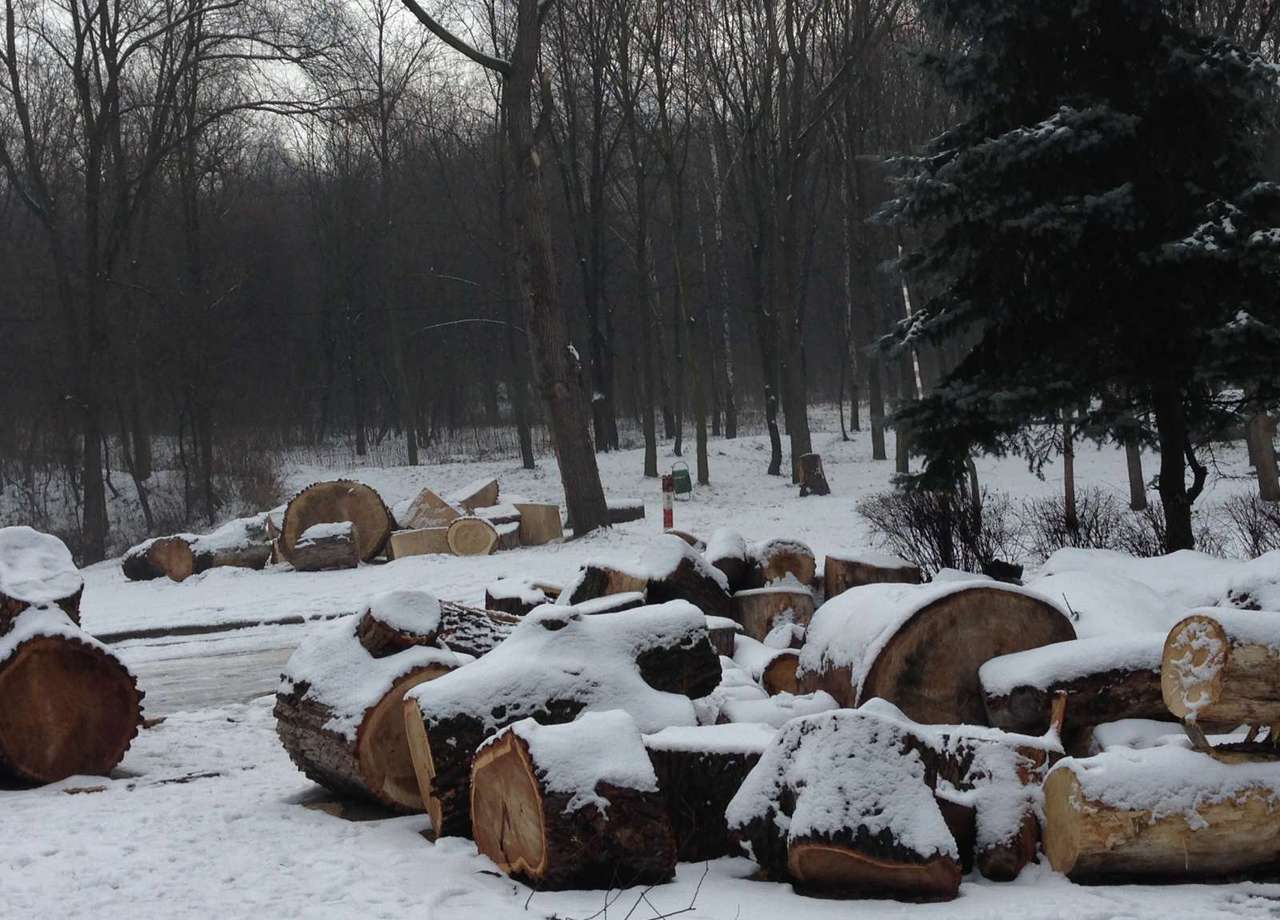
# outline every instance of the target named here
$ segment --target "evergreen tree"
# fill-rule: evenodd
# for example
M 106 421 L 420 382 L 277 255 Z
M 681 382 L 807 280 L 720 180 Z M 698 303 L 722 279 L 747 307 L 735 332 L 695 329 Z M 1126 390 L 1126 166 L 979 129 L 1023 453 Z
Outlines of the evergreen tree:
M 1220 37 L 1197 34 L 1179 20 L 1179 3 L 1156 0 L 922 0 L 926 13 L 959 38 L 953 51 L 924 58 L 954 97 L 964 120 L 929 143 L 919 155 L 898 161 L 898 197 L 885 207 L 880 219 L 914 228 L 925 242 L 902 262 L 930 294 L 887 343 L 898 348 L 971 329 L 979 343 L 931 394 L 899 413 L 926 465 L 915 484 L 931 487 L 956 483 L 971 449 L 1026 455 L 1034 465 L 1046 460 L 1037 430 L 1065 409 L 1081 409 L 1080 431 L 1096 438 L 1121 436 L 1149 411 L 1161 457 L 1158 482 L 1169 550 L 1193 547 L 1191 509 L 1207 475 L 1195 447 L 1240 419 L 1248 404 L 1275 404 L 1280 371 L 1280 186 L 1267 180 L 1266 152 L 1273 136 L 1278 69 Z

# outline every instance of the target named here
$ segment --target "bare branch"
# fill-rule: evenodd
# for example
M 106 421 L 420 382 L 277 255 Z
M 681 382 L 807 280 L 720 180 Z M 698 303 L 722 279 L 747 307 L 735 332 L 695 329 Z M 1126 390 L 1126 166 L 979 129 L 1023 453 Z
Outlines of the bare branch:
M 505 78 L 510 77 L 511 65 L 508 61 L 483 53 L 453 34 L 439 23 L 415 0 L 401 0 L 405 7 L 440 40 L 481 66 L 500 74 Z

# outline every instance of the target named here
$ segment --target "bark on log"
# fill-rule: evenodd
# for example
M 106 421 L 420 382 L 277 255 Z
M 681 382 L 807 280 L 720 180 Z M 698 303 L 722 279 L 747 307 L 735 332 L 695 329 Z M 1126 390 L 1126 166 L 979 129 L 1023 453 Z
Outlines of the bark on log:
M 646 577 L 604 564 L 589 562 L 582 567 L 576 580 L 567 586 L 569 604 L 574 605 L 597 598 L 610 595 L 645 591 L 648 583 Z
M 518 502 L 514 504 L 521 514 L 519 532 L 521 546 L 539 546 L 563 538 L 563 527 L 559 505 L 555 504 Z
M 78 629 L 62 610 L 48 604 L 26 608 L 12 619 L 0 645 L 0 778 L 31 784 L 52 783 L 76 774 L 108 775 L 122 759 L 141 725 L 141 693 L 132 674 L 115 656 Z
M 479 852 L 490 857 L 502 871 L 540 890 L 574 888 L 616 888 L 663 883 L 673 878 L 676 860 L 675 840 L 663 798 L 659 794 L 639 734 L 631 722 L 634 744 L 621 748 L 611 736 L 605 750 L 593 732 L 599 721 L 632 720 L 619 713 L 585 714 L 578 722 L 545 727 L 529 719 L 508 727 L 476 753 L 470 785 L 473 836 Z M 577 750 L 573 772 L 600 776 L 586 790 L 565 782 L 563 764 L 557 759 L 570 744 Z M 647 778 L 619 777 L 619 773 L 650 774 Z
M 388 541 L 388 557 L 393 560 L 416 555 L 440 554 L 447 555 L 452 553 L 448 543 L 448 526 L 422 529 L 398 531 L 392 533 Z
M 823 577 L 826 600 L 830 600 L 850 588 L 879 583 L 905 583 L 918 584 L 922 582 L 922 573 L 918 567 L 896 557 L 880 554 L 861 553 L 854 555 L 827 555 L 824 560 Z
M 428 488 L 423 488 L 410 504 L 402 519 L 397 522 L 402 528 L 412 530 L 421 530 L 447 527 L 450 522 L 466 513 L 464 509 L 444 499 Z
M 652 543 L 633 571 L 596 563 L 589 563 L 583 567 L 576 582 L 568 587 L 570 604 L 576 604 L 609 594 L 643 591 L 651 605 L 674 600 L 687 600 L 707 615 L 732 617 L 732 602 L 719 572 L 711 567 L 702 556 L 677 537 L 665 534 Z
M 490 652 L 508 638 L 520 618 L 496 611 L 480 609 L 448 601 L 439 601 L 441 612 L 441 624 L 436 643 L 455 651 L 477 658 Z
M 537 607 L 549 602 L 549 598 L 543 590 L 526 578 L 502 578 L 485 588 L 485 609 L 503 612 L 513 616 L 522 617 Z
M 734 593 L 745 588 L 752 568 L 752 563 L 746 542 L 740 534 L 724 528 L 714 531 L 705 551 L 706 560 L 725 575 L 730 592 Z
M 687 605 L 669 605 L 587 618 L 568 607 L 544 607 L 523 619 L 506 644 L 451 677 L 408 695 L 404 710 L 413 761 L 435 834 L 449 836 L 470 834 L 469 781 L 472 757 L 482 741 L 503 727 L 528 716 L 546 725 L 571 721 L 583 711 L 626 708 L 637 699 L 649 699 L 656 710 L 678 712 L 691 724 L 695 719 L 692 704 L 680 707 L 674 699 L 651 697 L 658 691 L 698 698 L 712 691 L 720 680 L 720 663 L 707 638 L 705 619 Z M 651 730 L 666 726 L 640 726 Z
M 491 554 L 498 542 L 498 533 L 494 526 L 484 519 L 473 517 L 463 517 L 455 520 L 450 524 L 447 533 L 448 544 L 453 554 L 461 556 L 478 556 Z
M 711 644 L 717 655 L 724 657 L 733 657 L 736 639 L 741 630 L 741 626 L 735 621 L 728 618 L 708 616 L 707 622 L 708 633 Z
M 314 525 L 302 533 L 291 550 L 290 560 L 297 572 L 308 572 L 354 568 L 360 563 L 359 538 L 356 528 L 349 521 Z
M 18 614 L 32 605 L 54 605 L 63 611 L 75 624 L 79 625 L 79 610 L 84 584 L 68 548 L 60 539 L 25 526 L 0 527 L 0 637 L 5 634 Z
M 264 513 L 253 517 L 230 521 L 211 534 L 198 536 L 192 542 L 194 572 L 198 574 L 216 567 L 235 567 L 259 570 L 265 567 L 271 559 L 273 538 L 268 529 L 268 514 Z
M 752 571 L 748 579 L 748 587 L 753 588 L 763 587 L 781 581 L 793 579 L 805 586 L 812 586 L 816 570 L 816 561 L 812 550 L 805 544 L 790 539 L 774 539 L 753 545 L 750 550 L 753 561 Z
M 357 540 L 357 554 L 360 561 L 369 561 L 383 551 L 394 525 L 392 516 L 378 493 L 367 485 L 349 480 L 335 480 L 312 484 L 295 495 L 287 505 L 278 543 L 285 559 L 295 564 L 294 552 L 301 535 L 315 524 L 352 522 Z
M 799 678 L 804 691 L 825 690 L 848 708 L 878 696 L 896 705 L 916 722 L 983 725 L 987 718 L 978 670 L 990 658 L 1076 638 L 1070 620 L 1049 601 L 1024 591 L 983 582 L 932 585 L 870 585 L 845 592 L 822 606 L 812 621 L 800 657 Z
M 162 577 L 167 577 L 174 582 L 182 582 L 195 572 L 195 560 L 190 541 L 186 536 L 176 535 L 151 539 L 132 548 L 123 555 L 121 562 L 122 573 L 130 580 L 151 580 Z
M 607 502 L 608 516 L 608 521 L 610 525 L 620 524 L 645 519 L 645 509 L 643 501 L 636 499 L 627 499 L 625 500 L 611 500 Z
M 762 642 L 778 625 L 786 623 L 807 627 L 815 611 L 815 603 L 812 592 L 806 587 L 778 585 L 741 591 L 732 596 L 733 618 L 742 624 L 745 634 Z
M 468 512 L 474 513 L 477 509 L 497 505 L 499 500 L 499 484 L 496 479 L 476 480 L 449 496 L 448 504 L 461 508 Z
M 376 660 L 416 647 L 436 645 L 443 622 L 441 606 L 437 600 L 424 592 L 412 591 L 392 591 L 375 598 L 357 621 L 355 636 L 361 646 Z
M 829 495 L 831 490 L 825 476 L 820 455 L 813 452 L 799 456 L 800 490 L 800 497 L 805 497 L 811 494 L 822 496 Z
M 1185 720 L 1235 724 L 1266 725 L 1280 724 L 1280 613 L 1225 610 L 1206 610 L 1183 619 L 1171 629 L 1163 649 L 1161 681 L 1164 702 L 1175 717 Z

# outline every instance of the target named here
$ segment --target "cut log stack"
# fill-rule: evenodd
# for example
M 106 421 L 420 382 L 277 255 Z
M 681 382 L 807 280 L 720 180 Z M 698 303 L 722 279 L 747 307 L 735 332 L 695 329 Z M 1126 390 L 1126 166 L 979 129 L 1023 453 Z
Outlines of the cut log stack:
M 677 855 L 670 817 L 635 721 L 626 712 L 585 713 L 573 723 L 544 725 L 527 718 L 504 728 L 477 750 L 471 770 L 470 791 L 473 835 L 479 852 L 492 858 L 501 870 L 537 889 L 610 888 L 663 883 L 673 878 Z
M 26 784 L 44 784 L 79 774 L 108 775 L 122 759 L 141 724 L 141 694 L 130 671 L 109 651 L 77 626 L 83 582 L 65 545 L 55 537 L 24 527 L 0 527 L 0 779 Z
M 849 589 L 869 584 L 888 583 L 901 583 L 918 584 L 924 581 L 919 567 L 897 557 L 881 553 L 867 552 L 830 554 L 825 557 L 823 570 L 824 596 L 827 601 Z
M 673 725 L 693 725 L 698 720 L 691 700 L 710 693 L 720 681 L 720 665 L 707 637 L 706 617 L 687 603 L 676 602 L 610 614 L 588 617 L 567 606 L 543 606 L 525 617 L 499 647 L 465 668 L 412 690 L 405 698 L 405 716 L 411 751 L 422 795 L 436 835 L 470 835 L 470 784 L 472 760 L 479 745 L 505 726 L 529 717 L 545 724 L 568 723 L 584 711 L 627 710 L 643 731 L 655 731 Z
M 431 554 L 486 555 L 492 552 L 541 545 L 564 537 L 559 506 L 510 498 L 499 505 L 500 487 L 496 479 L 480 479 L 443 498 L 431 489 L 423 489 L 407 504 L 397 506 L 397 519 L 400 529 L 390 535 L 387 555 L 392 559 Z

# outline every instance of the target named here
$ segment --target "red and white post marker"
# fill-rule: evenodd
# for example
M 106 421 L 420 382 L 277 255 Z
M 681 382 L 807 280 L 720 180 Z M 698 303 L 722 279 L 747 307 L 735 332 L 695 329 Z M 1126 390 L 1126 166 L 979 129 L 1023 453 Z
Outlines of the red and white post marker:
M 673 518 L 674 478 L 672 474 L 664 474 L 662 478 L 663 510 L 663 531 L 673 529 Z

